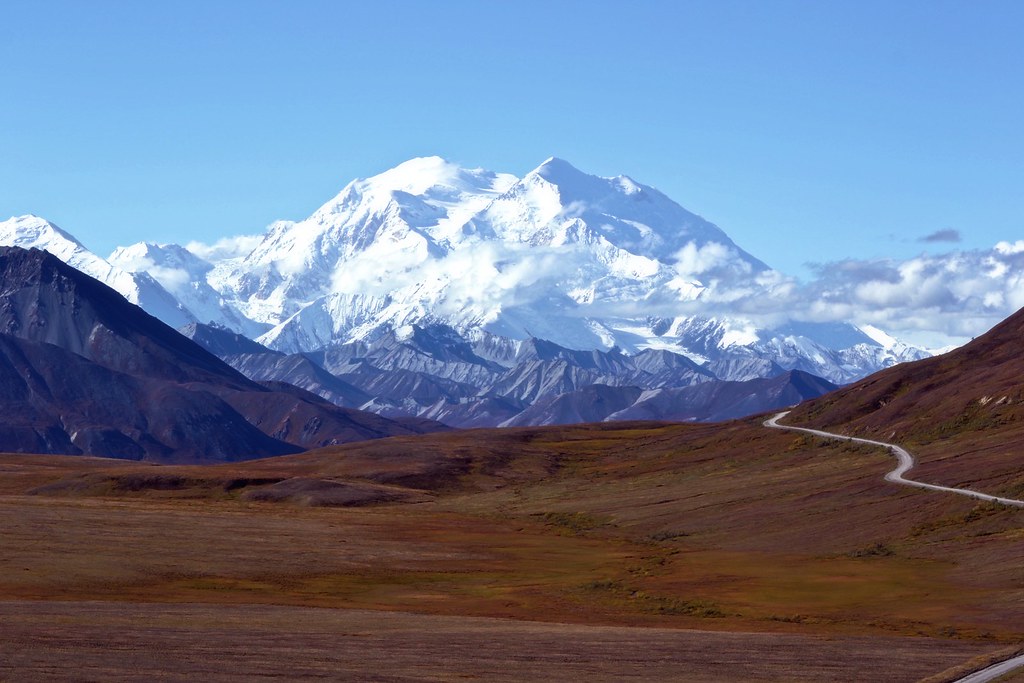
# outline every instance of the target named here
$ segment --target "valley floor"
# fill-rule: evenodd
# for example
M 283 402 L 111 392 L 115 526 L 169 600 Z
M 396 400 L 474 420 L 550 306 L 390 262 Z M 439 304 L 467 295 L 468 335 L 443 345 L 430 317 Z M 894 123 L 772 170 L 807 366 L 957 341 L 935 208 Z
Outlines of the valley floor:
M 886 452 L 765 429 L 753 421 L 720 425 L 623 424 L 461 432 L 360 443 L 296 456 L 211 467 L 177 467 L 60 456 L 0 456 L 0 680 L 179 679 L 257 680 L 261 677 L 349 678 L 388 681 L 451 679 L 785 681 L 919 680 L 989 653 L 1018 648 L 1024 639 L 1024 544 L 1020 544 L 1024 511 L 887 484 L 881 479 L 892 463 Z

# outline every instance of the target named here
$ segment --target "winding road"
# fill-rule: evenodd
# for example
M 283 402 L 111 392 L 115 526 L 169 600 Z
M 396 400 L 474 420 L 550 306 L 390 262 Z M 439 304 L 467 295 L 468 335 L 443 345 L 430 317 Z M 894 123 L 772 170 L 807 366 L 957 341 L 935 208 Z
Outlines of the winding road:
M 921 482 L 905 478 L 905 474 L 914 467 L 915 463 L 913 456 L 906 449 L 894 444 L 833 433 L 820 430 L 779 424 L 778 420 L 786 416 L 791 411 L 784 411 L 765 421 L 763 425 L 770 428 L 802 432 L 822 437 L 871 445 L 885 448 L 892 452 L 897 458 L 897 467 L 885 475 L 885 480 L 894 483 L 925 489 L 962 495 L 982 500 L 1000 503 L 1011 506 L 1024 507 L 1024 500 L 1008 498 L 987 494 L 969 489 L 949 487 Z
M 806 433 L 821 437 L 866 444 L 886 448 L 897 457 L 897 467 L 885 475 L 885 480 L 894 483 L 931 490 L 962 495 L 982 500 L 996 502 L 1011 506 L 1024 507 L 1024 501 L 987 494 L 968 489 L 949 487 L 925 483 L 905 478 L 904 475 L 914 467 L 915 463 L 912 455 L 905 449 L 895 444 L 837 434 L 820 430 L 778 424 L 778 420 L 786 416 L 791 411 L 783 411 L 762 423 L 765 427 Z M 1024 666 L 1024 654 L 998 663 L 959 679 L 954 683 L 987 683 L 1011 671 Z

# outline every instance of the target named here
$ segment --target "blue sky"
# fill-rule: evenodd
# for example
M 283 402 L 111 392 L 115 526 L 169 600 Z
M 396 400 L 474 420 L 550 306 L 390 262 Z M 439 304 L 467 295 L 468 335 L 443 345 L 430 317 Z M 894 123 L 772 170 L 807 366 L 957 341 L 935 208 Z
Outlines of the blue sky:
M 58 223 L 100 254 L 138 240 L 186 242 L 261 231 L 272 219 L 305 217 L 353 178 L 372 175 L 413 156 L 438 154 L 463 164 L 522 174 L 555 154 L 596 175 L 626 174 L 656 187 L 721 227 L 743 247 L 782 272 L 806 277 L 805 262 L 894 257 L 978 248 L 1024 237 L 1024 40 L 1024 2 L 600 2 L 225 2 L 60 2 L 5 0 L 0 9 L 0 218 L 32 212 Z

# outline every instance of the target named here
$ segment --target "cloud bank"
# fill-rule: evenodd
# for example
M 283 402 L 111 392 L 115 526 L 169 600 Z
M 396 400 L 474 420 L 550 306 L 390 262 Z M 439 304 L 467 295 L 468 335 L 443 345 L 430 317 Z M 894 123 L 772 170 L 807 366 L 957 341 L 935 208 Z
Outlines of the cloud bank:
M 734 300 L 730 307 L 735 313 L 766 317 L 785 315 L 791 319 L 815 322 L 849 322 L 876 326 L 907 341 L 934 348 L 963 343 L 985 331 L 1024 306 L 1024 240 L 1015 243 L 1003 242 L 988 250 L 960 251 L 937 255 L 923 255 L 909 259 L 856 260 L 852 259 L 816 264 L 814 268 L 815 277 L 810 282 L 800 282 L 777 273 L 762 276 L 757 288 Z M 723 295 L 711 288 L 704 302 L 711 305 Z M 719 282 L 718 287 L 727 293 L 734 288 Z
M 985 331 L 1024 306 L 1024 240 L 998 243 L 989 249 L 953 251 L 939 255 L 925 254 L 909 259 L 843 260 L 812 264 L 812 278 L 805 282 L 773 270 L 754 272 L 738 260 L 730 247 L 715 243 L 685 245 L 667 262 L 641 259 L 607 244 L 599 263 L 587 245 L 543 246 L 479 241 L 439 256 L 427 248 L 394 251 L 383 244 L 360 253 L 334 272 L 332 293 L 389 297 L 433 307 L 438 313 L 483 320 L 514 310 L 577 318 L 642 320 L 697 315 L 712 317 L 726 316 L 764 328 L 778 327 L 789 321 L 825 323 L 838 322 L 874 326 L 906 342 L 933 349 L 962 344 Z M 213 260 L 247 254 L 260 240 L 259 235 L 223 239 L 213 244 L 192 243 L 187 246 L 195 255 Z M 958 241 L 960 233 L 948 228 L 920 239 L 929 242 Z M 148 269 L 171 290 L 183 286 L 174 273 Z
M 921 238 L 917 241 L 927 243 L 958 243 L 962 241 L 961 233 L 954 229 L 949 228 L 939 230 Z

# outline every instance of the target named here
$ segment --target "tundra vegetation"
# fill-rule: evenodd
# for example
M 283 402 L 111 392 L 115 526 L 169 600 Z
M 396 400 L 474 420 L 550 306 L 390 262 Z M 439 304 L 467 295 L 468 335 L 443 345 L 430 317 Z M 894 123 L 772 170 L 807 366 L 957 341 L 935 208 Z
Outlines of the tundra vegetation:
M 43 663 L 69 673 L 84 661 L 96 675 L 118 678 L 145 652 L 182 674 L 219 673 L 210 657 L 234 666 L 233 674 L 338 672 L 366 676 L 372 662 L 399 680 L 474 674 L 499 679 L 545 668 L 545 675 L 617 678 L 642 672 L 657 678 L 687 670 L 703 680 L 866 680 L 883 668 L 891 680 L 917 680 L 1024 641 L 1020 566 L 1024 566 L 1023 510 L 886 484 L 881 477 L 892 465 L 887 453 L 763 428 L 758 419 L 717 425 L 631 423 L 453 432 L 348 444 L 291 456 L 211 466 L 166 466 L 82 457 L 12 455 L 0 457 L 0 608 L 5 623 L 20 625 L 0 642 L 0 673 Z M 1011 490 L 1018 481 L 995 465 L 961 475 Z M 410 655 L 394 656 L 415 632 L 420 670 Z M 246 659 L 241 650 L 259 645 L 281 655 Z M 113 632 L 129 633 L 125 646 L 109 649 Z

